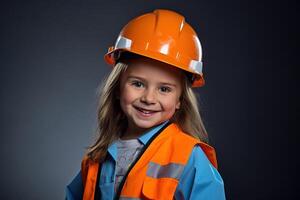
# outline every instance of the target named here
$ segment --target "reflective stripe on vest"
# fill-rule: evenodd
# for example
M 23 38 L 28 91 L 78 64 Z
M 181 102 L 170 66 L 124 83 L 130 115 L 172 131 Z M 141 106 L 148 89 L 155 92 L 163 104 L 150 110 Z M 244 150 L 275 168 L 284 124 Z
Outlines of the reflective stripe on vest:
M 173 178 L 179 180 L 184 168 L 184 165 L 180 164 L 172 163 L 170 163 L 166 165 L 160 165 L 156 163 L 152 162 L 150 162 L 148 166 L 147 175 L 148 176 L 154 178 Z

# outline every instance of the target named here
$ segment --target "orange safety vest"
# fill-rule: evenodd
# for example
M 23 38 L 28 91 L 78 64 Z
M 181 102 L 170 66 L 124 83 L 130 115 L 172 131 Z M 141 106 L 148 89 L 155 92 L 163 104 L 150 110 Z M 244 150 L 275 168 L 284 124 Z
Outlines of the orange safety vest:
M 164 129 L 150 144 L 139 158 L 128 173 L 123 185 L 120 195 L 120 199 L 159 199 L 164 200 L 173 199 L 174 194 L 179 181 L 180 176 L 186 164 L 195 145 L 199 144 L 214 167 L 217 168 L 217 162 L 214 148 L 200 141 L 181 131 L 176 124 L 173 123 Z M 83 200 L 93 200 L 95 195 L 98 169 L 99 169 L 99 163 L 93 161 L 86 157 L 82 161 L 81 171 L 84 188 Z

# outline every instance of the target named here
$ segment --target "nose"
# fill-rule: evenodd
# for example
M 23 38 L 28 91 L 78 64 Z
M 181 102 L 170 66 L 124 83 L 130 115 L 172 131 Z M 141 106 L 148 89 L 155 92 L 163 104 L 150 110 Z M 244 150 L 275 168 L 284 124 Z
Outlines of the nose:
M 141 102 L 145 103 L 146 104 L 155 104 L 156 99 L 156 95 L 154 90 L 149 88 L 145 90 L 141 98 Z

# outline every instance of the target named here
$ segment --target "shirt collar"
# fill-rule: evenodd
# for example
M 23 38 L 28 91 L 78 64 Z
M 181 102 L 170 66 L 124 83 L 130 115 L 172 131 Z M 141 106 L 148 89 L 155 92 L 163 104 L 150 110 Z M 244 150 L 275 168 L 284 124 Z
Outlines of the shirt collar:
M 159 125 L 158 125 L 147 132 L 139 137 L 138 140 L 142 143 L 144 144 L 142 145 L 146 145 L 148 141 L 152 138 L 152 136 L 160 130 L 168 121 L 165 121 L 165 122 Z
M 144 145 L 146 145 L 148 141 L 152 138 L 152 136 L 160 130 L 164 125 L 168 123 L 169 120 L 166 121 L 161 124 L 154 127 L 150 130 L 146 132 L 146 133 L 142 135 L 138 138 L 137 139 Z M 115 141 L 109 146 L 108 151 L 108 152 L 113 158 L 115 161 L 117 158 L 117 148 L 116 141 Z

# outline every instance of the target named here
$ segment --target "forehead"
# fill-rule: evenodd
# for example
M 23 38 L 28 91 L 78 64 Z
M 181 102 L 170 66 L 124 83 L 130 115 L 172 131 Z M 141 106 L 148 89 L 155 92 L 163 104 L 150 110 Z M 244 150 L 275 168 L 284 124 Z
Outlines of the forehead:
M 184 72 L 180 69 L 165 63 L 161 62 L 148 58 L 140 57 L 142 58 L 139 58 L 131 59 L 127 61 L 128 67 L 125 73 L 126 75 L 141 76 L 148 78 L 155 79 L 163 79 L 163 81 L 170 81 L 174 83 L 181 82 L 182 78 Z

